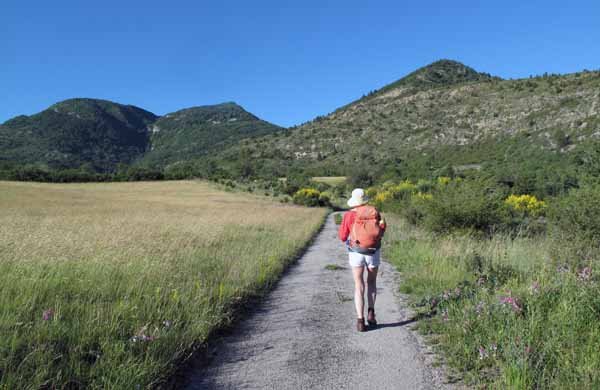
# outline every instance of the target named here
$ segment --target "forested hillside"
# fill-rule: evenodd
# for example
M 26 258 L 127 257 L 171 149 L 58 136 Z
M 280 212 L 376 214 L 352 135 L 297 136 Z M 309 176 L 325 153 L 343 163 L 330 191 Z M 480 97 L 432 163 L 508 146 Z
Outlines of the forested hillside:
M 150 149 L 143 159 L 142 163 L 161 167 L 169 164 L 192 159 L 215 152 L 225 146 L 234 144 L 245 138 L 274 133 L 283 129 L 270 123 L 261 120 L 235 103 L 231 102 L 215 105 L 189 108 L 165 115 L 151 125 L 151 144 Z
M 105 172 L 113 170 L 120 163 L 129 164 L 146 151 L 149 140 L 147 126 L 158 118 L 155 114 L 134 106 L 124 105 L 104 100 L 79 98 L 62 101 L 37 114 L 30 116 L 18 116 L 0 125 L 0 163 L 20 166 L 30 164 L 55 168 L 77 168 L 84 166 L 93 171 Z

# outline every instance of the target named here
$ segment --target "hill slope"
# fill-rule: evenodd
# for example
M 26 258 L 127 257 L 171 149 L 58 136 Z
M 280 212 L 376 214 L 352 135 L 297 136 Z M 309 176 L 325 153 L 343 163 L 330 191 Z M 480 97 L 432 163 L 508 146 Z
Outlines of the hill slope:
M 144 157 L 141 162 L 146 164 L 162 166 L 179 161 L 190 160 L 208 154 L 212 154 L 225 146 L 234 144 L 245 138 L 254 137 L 279 132 L 282 128 L 262 120 L 251 114 L 235 103 L 230 102 L 222 104 L 189 108 L 165 115 L 156 121 L 151 127 L 151 144 L 149 152 Z
M 393 168 L 416 159 L 431 167 L 448 163 L 455 165 L 483 163 L 492 158 L 504 158 L 506 153 L 516 157 L 515 147 L 525 160 L 537 153 L 561 155 L 600 137 L 600 72 L 584 72 L 560 76 L 553 75 L 519 80 L 503 80 L 476 72 L 455 62 L 439 61 L 410 74 L 410 75 L 332 113 L 277 136 L 265 137 L 226 151 L 226 160 L 235 159 L 242 148 L 256 163 L 256 170 L 267 175 L 285 175 L 291 168 L 306 169 L 313 175 L 347 175 L 362 167 Z
M 18 116 L 0 125 L 0 166 L 22 166 L 28 164 L 56 169 L 87 167 L 91 170 L 99 172 L 113 172 L 119 164 L 136 164 L 162 167 L 175 162 L 196 159 L 207 154 L 213 154 L 217 151 L 247 138 L 273 133 L 283 129 L 264 121 L 249 113 L 235 103 L 228 103 L 184 109 L 161 117 L 139 108 L 103 100 L 77 98 L 60 102 L 37 114 L 30 116 Z
M 75 168 L 87 163 L 96 171 L 107 171 L 113 169 L 119 163 L 130 163 L 145 152 L 149 140 L 147 126 L 158 118 L 155 114 L 134 106 L 123 105 L 105 100 L 78 98 L 60 102 L 37 114 L 30 116 L 18 116 L 0 125 L 0 148 L 2 152 L 0 162 L 19 164 L 41 164 L 56 168 Z

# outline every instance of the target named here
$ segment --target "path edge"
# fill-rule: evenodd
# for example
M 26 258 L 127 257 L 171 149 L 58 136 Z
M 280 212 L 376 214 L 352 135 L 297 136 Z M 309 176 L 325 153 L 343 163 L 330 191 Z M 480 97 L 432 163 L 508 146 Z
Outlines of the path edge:
M 423 357 L 423 363 L 429 371 L 433 374 L 431 379 L 434 389 L 448 389 L 461 390 L 470 388 L 464 382 L 462 378 L 456 376 L 454 369 L 448 366 L 445 354 L 440 351 L 428 340 L 426 335 L 422 334 L 414 324 L 410 324 L 407 328 L 409 331 L 415 344 Z M 403 278 L 402 272 L 397 268 L 395 264 L 383 257 L 383 260 L 389 265 L 392 270 L 392 277 L 395 285 L 394 294 L 400 309 L 404 311 L 408 321 L 414 321 L 415 323 L 420 320 L 418 315 L 411 305 L 409 295 L 401 292 L 400 288 Z M 422 317 L 427 317 L 427 314 Z
M 284 261 L 284 269 L 274 282 L 266 285 L 260 289 L 257 293 L 249 295 L 234 303 L 230 307 L 232 318 L 228 323 L 212 330 L 203 342 L 199 341 L 191 347 L 189 353 L 172 363 L 175 369 L 152 384 L 152 388 L 161 389 L 183 389 L 188 382 L 191 372 L 206 367 L 210 362 L 211 351 L 218 345 L 222 338 L 230 334 L 245 320 L 251 317 L 260 303 L 277 287 L 282 279 L 296 266 L 298 262 L 314 243 L 336 211 L 330 207 L 322 218 L 318 227 L 311 235 L 309 239 L 288 259 Z

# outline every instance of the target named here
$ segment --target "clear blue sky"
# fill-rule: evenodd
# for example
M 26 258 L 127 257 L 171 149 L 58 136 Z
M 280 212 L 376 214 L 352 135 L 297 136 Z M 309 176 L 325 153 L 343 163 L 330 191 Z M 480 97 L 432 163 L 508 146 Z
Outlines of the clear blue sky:
M 58 101 L 73 97 L 95 97 L 138 106 L 160 114 L 192 106 L 234 101 L 262 118 L 284 126 L 300 123 L 331 111 L 422 66 L 441 58 L 456 59 L 479 70 L 508 78 L 517 78 L 545 72 L 563 73 L 600 68 L 600 4 L 599 0 L 579 1 L 390 1 L 318 0 L 188 1 L 114 0 L 92 1 L 37 1 L 3 0 L 0 15 L 0 123 L 18 114 L 33 114 Z

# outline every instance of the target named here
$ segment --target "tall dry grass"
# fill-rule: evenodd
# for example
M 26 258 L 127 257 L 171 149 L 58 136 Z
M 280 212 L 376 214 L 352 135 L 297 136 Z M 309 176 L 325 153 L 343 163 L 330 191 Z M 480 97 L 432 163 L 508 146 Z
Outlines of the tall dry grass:
M 134 389 L 157 385 L 176 369 L 175 365 L 214 330 L 230 321 L 234 305 L 249 296 L 259 294 L 271 285 L 321 224 L 326 211 L 284 205 L 247 194 L 222 192 L 204 182 L 168 182 L 95 184 L 45 184 L 0 182 L 0 349 L 0 388 L 74 387 Z

